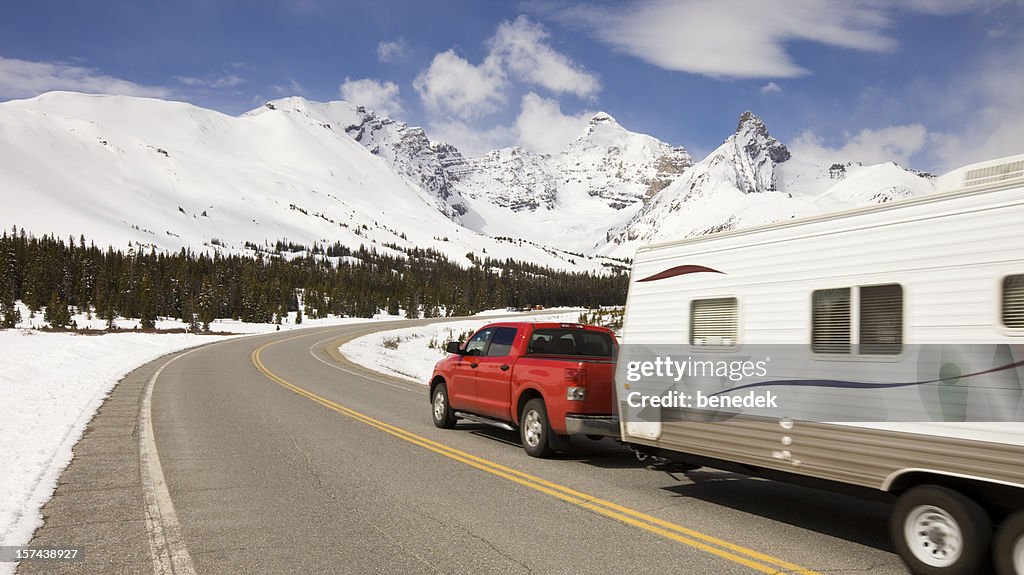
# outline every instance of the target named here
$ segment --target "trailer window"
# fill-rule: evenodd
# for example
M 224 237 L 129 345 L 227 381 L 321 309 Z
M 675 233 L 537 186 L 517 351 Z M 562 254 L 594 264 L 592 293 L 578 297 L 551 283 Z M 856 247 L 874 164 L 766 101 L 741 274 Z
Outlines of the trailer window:
M 886 285 L 859 287 L 860 305 L 859 353 L 869 355 L 898 355 L 902 350 L 903 304 L 902 287 L 896 283 Z
M 817 290 L 812 293 L 812 350 L 817 353 L 850 353 L 851 341 L 851 288 L 846 288 Z
M 711 299 L 694 300 L 691 302 L 690 329 L 690 344 L 694 346 L 713 346 L 730 347 L 738 344 L 738 303 L 736 298 L 715 298 Z
M 1002 320 L 1005 326 L 1009 328 L 1024 328 L 1024 275 L 1014 275 L 1004 278 L 1002 294 Z

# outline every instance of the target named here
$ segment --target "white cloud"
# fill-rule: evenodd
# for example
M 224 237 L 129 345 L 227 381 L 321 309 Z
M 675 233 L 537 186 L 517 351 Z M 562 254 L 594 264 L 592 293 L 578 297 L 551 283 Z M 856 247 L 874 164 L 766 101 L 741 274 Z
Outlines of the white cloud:
M 463 153 L 469 156 L 479 156 L 496 149 L 517 145 L 534 152 L 546 154 L 557 154 L 570 142 L 580 135 L 596 112 L 584 111 L 575 115 L 564 115 L 557 101 L 531 92 L 522 97 L 520 111 L 513 126 L 482 127 L 479 122 L 470 122 L 454 119 L 449 119 L 431 122 L 428 126 L 428 132 L 434 138 L 454 144 Z
M 923 125 L 913 125 L 893 126 L 875 130 L 865 129 L 854 135 L 847 135 L 842 146 L 837 148 L 827 147 L 820 136 L 810 131 L 803 131 L 788 147 L 793 155 L 799 159 L 825 165 L 833 163 L 858 162 L 865 164 L 874 164 L 889 161 L 894 161 L 904 166 L 908 166 L 910 157 L 923 149 L 928 140 L 928 131 Z
M 771 81 L 761 87 L 759 91 L 763 94 L 774 93 L 780 93 L 783 91 L 781 87 L 775 81 Z
M 393 62 L 405 58 L 408 53 L 406 42 L 402 37 L 394 41 L 382 41 L 378 43 L 377 50 L 378 59 L 382 62 Z
M 428 68 L 417 76 L 413 83 L 429 113 L 464 120 L 481 116 L 497 111 L 506 100 L 503 90 L 507 84 L 506 75 L 496 57 L 489 56 L 477 67 L 451 50 L 436 54 Z
M 568 57 L 550 47 L 547 42 L 549 35 L 541 25 L 532 22 L 524 16 L 519 16 L 514 22 L 502 22 L 490 42 L 491 54 L 500 58 L 504 66 L 520 80 L 537 85 L 557 93 L 573 93 L 580 97 L 590 97 L 600 91 L 600 84 L 595 75 L 579 67 Z
M 962 13 L 978 8 L 993 4 L 993 0 L 900 0 L 892 4 L 894 8 L 901 8 L 910 11 L 934 15 L 946 15 Z
M 595 113 L 594 111 L 585 111 L 576 115 L 564 115 L 557 100 L 543 98 L 532 92 L 524 96 L 521 103 L 521 110 L 516 122 L 516 127 L 518 143 L 525 148 L 540 153 L 554 154 L 560 152 L 569 143 L 582 133 Z
M 433 140 L 445 141 L 454 145 L 466 156 L 479 156 L 496 149 L 507 147 L 514 144 L 516 140 L 515 128 L 508 126 L 494 126 L 487 128 L 468 124 L 464 121 L 452 119 L 446 119 L 428 123 L 427 130 Z
M 593 98 L 601 89 L 598 78 L 549 45 L 549 32 L 523 15 L 514 20 L 501 22 L 487 43 L 488 53 L 481 64 L 475 65 L 450 50 L 437 54 L 429 67 L 416 78 L 413 85 L 419 94 L 430 117 L 428 128 L 433 137 L 452 143 L 469 156 L 480 155 L 495 149 L 516 145 L 538 153 L 557 153 L 582 132 L 595 112 L 585 111 L 575 115 L 564 114 L 558 101 L 530 91 L 521 97 L 519 111 L 513 125 L 486 125 L 484 118 L 503 110 L 508 102 L 508 92 L 534 86 L 555 94 L 571 94 L 581 98 Z
M 103 74 L 97 69 L 57 62 L 37 62 L 0 57 L 0 97 L 5 99 L 33 97 L 47 91 L 62 90 L 96 93 L 165 98 L 171 95 L 171 91 L 163 87 L 144 85 Z
M 290 79 L 288 83 L 283 85 L 272 85 L 271 88 L 277 96 L 290 96 L 305 95 L 307 92 L 306 88 L 300 83 L 294 79 Z
M 1002 46 L 1002 50 L 984 57 L 975 68 L 977 72 L 973 75 L 964 77 L 939 98 L 936 103 L 945 115 L 962 120 L 945 132 L 932 135 L 936 158 L 941 168 L 950 169 L 979 161 L 1024 153 L 1024 100 L 1020 96 L 1024 91 L 1024 41 Z
M 650 0 L 632 5 L 579 5 L 558 12 L 558 17 L 567 24 L 584 26 L 592 35 L 623 52 L 665 69 L 719 77 L 746 78 L 791 78 L 809 73 L 787 53 L 786 44 L 795 41 L 811 42 L 836 47 L 863 51 L 882 52 L 893 49 L 897 42 L 883 33 L 889 22 L 886 8 L 877 5 L 817 0 L 761 0 L 755 3 L 744 0 Z
M 246 82 L 244 78 L 234 74 L 225 74 L 225 75 L 214 77 L 201 78 L 186 76 L 173 76 L 174 79 L 187 86 L 194 87 L 216 89 L 235 87 Z
M 344 82 L 339 86 L 341 98 L 351 103 L 364 106 L 382 115 L 393 118 L 400 117 L 405 113 L 399 96 L 399 86 L 390 81 L 384 82 L 368 78 L 353 80 L 346 77 Z

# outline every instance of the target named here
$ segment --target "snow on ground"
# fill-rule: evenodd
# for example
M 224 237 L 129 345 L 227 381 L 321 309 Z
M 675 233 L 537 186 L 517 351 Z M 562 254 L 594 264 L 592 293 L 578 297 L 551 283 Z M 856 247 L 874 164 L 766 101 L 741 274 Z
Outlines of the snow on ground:
M 40 509 L 52 495 L 60 474 L 72 459 L 72 449 L 80 438 L 86 426 L 116 383 L 135 368 L 163 355 L 198 345 L 235 337 L 224 333 L 263 333 L 277 330 L 278 326 L 271 324 L 250 324 L 220 319 L 210 326 L 222 335 L 203 335 L 183 333 L 144 333 L 130 331 L 138 321 L 120 318 L 116 324 L 127 331 L 98 335 L 84 335 L 67 332 L 43 332 L 26 329 L 0 330 L 0 396 L 4 399 L 0 427 L 0 451 L 5 457 L 0 469 L 0 546 L 26 545 L 42 522 Z M 292 316 L 281 330 L 370 321 L 359 318 L 331 318 L 305 321 L 297 327 Z M 102 329 L 106 321 L 75 315 L 78 327 Z M 30 319 L 27 309 L 22 306 L 23 326 L 43 325 L 42 312 Z M 157 326 L 163 328 L 182 328 L 184 324 L 171 320 L 160 320 Z M 14 573 L 16 563 L 0 563 L 0 575 Z M 379 319 L 395 319 L 388 315 Z
M 559 309 L 550 314 L 523 316 L 502 317 L 488 312 L 481 313 L 482 319 L 460 321 L 398 329 L 374 333 L 351 340 L 338 349 L 348 359 L 367 368 L 386 375 L 398 377 L 424 385 L 428 382 L 435 363 L 446 356 L 443 348 L 447 341 L 463 340 L 484 325 L 502 319 L 533 322 L 577 322 L 582 309 Z

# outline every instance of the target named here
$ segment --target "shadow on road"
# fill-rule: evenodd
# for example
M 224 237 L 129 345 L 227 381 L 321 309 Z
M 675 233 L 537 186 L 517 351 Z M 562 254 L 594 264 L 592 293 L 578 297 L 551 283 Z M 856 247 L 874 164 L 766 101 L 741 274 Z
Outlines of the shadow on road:
M 641 468 L 646 465 L 641 462 L 625 447 L 611 439 L 594 440 L 583 437 L 572 437 L 569 451 L 554 454 L 550 459 L 560 461 L 571 461 L 606 469 L 618 469 Z M 484 425 L 460 424 L 460 429 L 466 429 L 473 435 L 518 448 L 522 448 L 518 432 L 503 430 Z
M 680 497 L 697 499 L 783 523 L 882 550 L 892 551 L 886 528 L 891 504 L 775 481 L 755 478 L 729 472 L 701 468 L 674 475 L 684 484 L 661 488 Z

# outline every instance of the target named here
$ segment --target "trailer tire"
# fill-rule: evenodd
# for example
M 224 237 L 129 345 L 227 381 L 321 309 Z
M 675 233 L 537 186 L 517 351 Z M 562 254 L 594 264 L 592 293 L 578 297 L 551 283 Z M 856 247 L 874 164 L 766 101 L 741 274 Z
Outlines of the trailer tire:
M 934 485 L 922 485 L 910 489 L 900 496 L 895 505 L 890 520 L 890 537 L 895 548 L 911 572 L 917 575 L 972 575 L 990 571 L 991 523 L 985 511 L 976 502 L 954 490 Z
M 993 557 L 997 574 L 1002 575 L 1024 575 L 1024 511 L 1018 511 L 1006 519 L 997 529 L 993 544 Z
M 541 398 L 530 399 L 524 406 L 520 418 L 520 437 L 525 452 L 532 457 L 542 458 L 550 455 L 553 451 L 549 444 L 552 433 L 549 423 L 545 405 Z
M 432 419 L 435 426 L 439 428 L 447 429 L 451 429 L 455 427 L 457 419 L 451 406 L 447 391 L 446 384 L 442 382 L 437 384 L 433 389 L 431 405 L 432 407 Z

